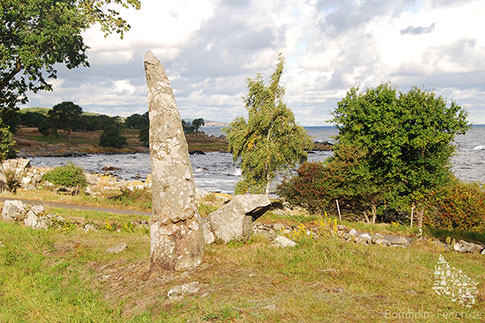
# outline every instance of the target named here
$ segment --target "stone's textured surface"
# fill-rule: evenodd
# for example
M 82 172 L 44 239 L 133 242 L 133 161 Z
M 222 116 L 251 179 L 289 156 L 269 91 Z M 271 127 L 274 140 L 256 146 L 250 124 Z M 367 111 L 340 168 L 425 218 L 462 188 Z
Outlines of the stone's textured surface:
M 20 221 L 24 219 L 25 218 L 27 209 L 23 202 L 22 202 L 18 200 L 7 200 L 4 204 L 1 215 L 2 216 L 2 220 L 7 221 Z
M 200 288 L 200 286 L 199 282 L 190 282 L 192 283 L 187 283 L 173 287 L 167 293 L 167 298 L 177 298 L 181 297 L 185 295 L 192 295 L 198 292 Z
M 86 233 L 91 231 L 96 232 L 98 231 L 95 227 L 94 225 L 87 223 L 89 224 L 85 224 L 83 229 Z
M 236 195 L 231 201 L 219 209 L 209 214 L 208 219 L 211 231 L 214 233 L 215 237 L 220 239 L 227 243 L 232 240 L 248 240 L 252 227 L 252 222 L 262 215 L 270 207 L 271 203 L 267 195 L 253 194 Z
M 273 244 L 278 247 L 295 247 L 297 243 L 285 237 L 279 235 L 278 234 L 274 240 L 273 239 Z
M 349 231 L 348 235 L 352 237 L 357 235 L 359 233 L 354 229 L 353 228 Z
M 201 218 L 200 221 L 200 223 L 203 235 L 204 241 L 207 244 L 212 244 L 214 241 L 215 243 L 215 236 L 211 230 L 211 228 L 207 218 Z
M 370 234 L 366 233 L 362 233 L 364 234 L 357 234 L 354 241 L 357 243 L 366 244 L 370 244 L 372 242 L 372 238 Z
M 127 248 L 127 243 L 121 243 L 110 247 L 106 249 L 106 252 L 111 253 L 119 253 L 123 251 Z
M 411 241 L 411 239 L 406 237 L 401 236 L 387 235 L 383 235 L 386 240 L 393 246 L 398 246 L 407 247 L 410 245 Z
M 457 242 L 456 242 L 453 247 L 455 251 L 463 253 L 480 253 L 483 249 L 484 251 L 484 246 L 480 244 L 473 243 L 464 241 L 465 240 L 461 240 Z
M 283 231 L 285 228 L 284 224 L 277 222 L 279 223 L 275 223 L 273 226 L 273 230 L 276 231 Z
M 30 160 L 26 159 L 18 158 L 20 159 L 11 159 L 3 161 L 2 164 L 5 173 L 11 181 L 15 181 L 21 188 L 29 190 L 35 190 L 37 185 L 41 182 L 43 174 L 40 170 L 30 167 Z M 2 181 L 0 178 L 0 182 Z
M 1 164 L 0 167 L 0 193 L 1 193 L 9 191 L 8 182 L 4 168 Z
M 41 216 L 45 213 L 45 208 L 42 206 L 36 205 L 38 206 L 34 206 L 27 212 L 27 216 L 24 220 L 24 224 L 35 229 L 47 229 L 49 226 L 49 224 L 46 218 L 46 217 Z
M 195 188 L 189 156 L 188 149 L 179 114 L 169 81 L 161 64 L 150 50 L 145 54 L 144 61 L 148 91 L 150 130 L 150 153 L 151 157 L 153 202 L 152 203 L 152 217 L 150 229 L 151 239 L 151 270 L 182 270 L 193 269 L 202 262 L 204 251 L 204 243 L 195 201 Z

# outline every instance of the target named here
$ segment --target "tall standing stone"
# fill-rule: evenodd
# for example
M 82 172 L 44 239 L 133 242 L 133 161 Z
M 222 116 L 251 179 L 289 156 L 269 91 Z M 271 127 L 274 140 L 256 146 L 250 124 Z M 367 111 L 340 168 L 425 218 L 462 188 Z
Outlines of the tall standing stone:
M 150 50 L 145 54 L 144 61 L 148 90 L 150 130 L 150 145 L 151 165 L 153 182 L 152 187 L 153 194 L 152 215 L 150 227 L 151 241 L 151 271 L 166 270 L 183 270 L 192 269 L 201 263 L 204 251 L 204 242 L 197 212 L 195 197 L 195 188 L 187 144 L 183 130 L 180 117 L 169 81 L 164 69 L 160 62 Z

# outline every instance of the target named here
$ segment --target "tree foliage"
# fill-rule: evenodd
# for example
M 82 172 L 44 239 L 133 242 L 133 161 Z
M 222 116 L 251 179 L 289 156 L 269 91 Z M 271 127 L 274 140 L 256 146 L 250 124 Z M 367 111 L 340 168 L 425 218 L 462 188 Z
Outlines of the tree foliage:
M 136 113 L 127 117 L 124 123 L 125 127 L 132 129 L 141 129 L 145 127 L 149 124 L 149 121 L 148 112 L 145 113 L 141 115 Z
M 346 146 L 351 145 L 365 152 L 364 156 L 360 158 L 360 166 L 359 175 L 381 187 L 391 184 L 395 198 L 408 198 L 412 201 L 420 201 L 429 190 L 449 182 L 451 178 L 449 159 L 454 151 L 453 141 L 456 134 L 464 134 L 469 128 L 466 111 L 453 102 L 449 106 L 444 98 L 436 96 L 433 92 L 414 88 L 407 93 L 399 92 L 386 83 L 360 94 L 357 88 L 351 89 L 343 100 L 339 102 L 332 121 L 336 123 L 339 133 L 334 151 L 335 155 L 329 162 L 340 160 L 340 153 Z
M 48 118 L 49 122 L 53 128 L 66 130 L 68 133 L 69 140 L 71 140 L 71 134 L 75 124 L 79 122 L 80 117 L 82 113 L 82 108 L 78 105 L 71 102 L 63 102 L 54 106 L 48 113 Z
M 122 36 L 130 27 L 113 8 L 113 4 L 120 5 L 126 7 L 132 6 L 138 9 L 140 5 L 139 0 L 1 0 L 0 5 L 0 71 L 0 109 L 15 109 L 18 103 L 24 103 L 28 101 L 27 92 L 31 91 L 35 93 L 41 90 L 51 90 L 52 86 L 48 82 L 47 78 L 56 78 L 57 72 L 54 64 L 62 64 L 70 69 L 80 66 L 89 66 L 86 53 L 87 48 L 81 33 L 95 23 L 99 23 L 105 35 L 115 32 Z
M 13 136 L 11 132 L 9 131 L 8 127 L 2 126 L 0 126 L 0 162 L 6 159 L 15 158 L 16 158 L 17 154 L 17 152 L 15 148 L 14 147 L 16 142 L 13 140 Z M 2 124 L 2 120 L 0 118 L 0 125 Z
M 294 167 L 299 163 L 307 159 L 306 149 L 312 149 L 312 139 L 307 134 L 303 127 L 297 125 L 292 112 L 283 102 L 284 88 L 279 85 L 284 66 L 284 59 L 280 54 L 275 72 L 271 75 L 271 84 L 265 85 L 262 75 L 258 74 L 255 79 L 248 79 L 248 85 L 249 93 L 244 99 L 248 115 L 248 119 L 241 117 L 235 119 L 225 131 L 229 142 L 229 149 L 232 153 L 234 161 L 240 163 L 243 180 L 237 184 L 236 193 L 257 192 L 264 192 L 268 193 L 270 184 L 278 172 Z
M 108 125 L 104 130 L 100 137 L 99 145 L 105 147 L 123 148 L 123 147 L 128 145 L 127 142 L 127 138 L 121 135 L 121 130 L 119 126 L 113 125 Z
M 441 97 L 436 96 L 433 92 L 414 88 L 406 93 L 395 90 L 388 84 L 383 84 L 360 93 L 358 88 L 351 89 L 339 103 L 333 114 L 339 132 L 334 150 L 334 156 L 330 157 L 316 174 L 321 179 L 312 179 L 305 168 L 300 170 L 297 177 L 285 182 L 280 189 L 283 195 L 295 200 L 299 198 L 308 199 L 299 187 L 320 191 L 320 198 L 343 200 L 353 211 L 363 212 L 367 219 L 370 214 L 375 221 L 378 208 L 397 211 L 405 206 L 408 212 L 415 204 L 418 223 L 422 223 L 425 202 L 430 193 L 438 191 L 453 182 L 449 159 L 454 151 L 453 141 L 456 134 L 464 134 L 469 127 L 464 109 L 454 103 L 449 104 Z
M 204 125 L 205 124 L 205 120 L 202 118 L 197 118 L 192 121 L 192 125 L 194 129 L 195 133 L 198 133 L 200 127 Z

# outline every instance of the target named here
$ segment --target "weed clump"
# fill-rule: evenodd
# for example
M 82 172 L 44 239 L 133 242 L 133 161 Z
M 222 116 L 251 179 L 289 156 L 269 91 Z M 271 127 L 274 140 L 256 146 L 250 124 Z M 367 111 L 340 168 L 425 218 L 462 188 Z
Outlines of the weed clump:
M 54 184 L 60 185 L 68 187 L 85 187 L 87 184 L 87 182 L 83 169 L 76 166 L 73 163 L 69 162 L 65 165 L 60 167 L 55 168 L 44 175 L 44 179 Z

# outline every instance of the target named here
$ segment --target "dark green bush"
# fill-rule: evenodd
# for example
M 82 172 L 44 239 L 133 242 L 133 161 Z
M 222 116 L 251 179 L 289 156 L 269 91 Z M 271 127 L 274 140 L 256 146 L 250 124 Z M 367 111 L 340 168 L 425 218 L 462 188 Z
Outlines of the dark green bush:
M 118 126 L 114 125 L 110 125 L 105 128 L 100 138 L 99 145 L 105 147 L 123 148 L 123 147 L 128 145 L 127 142 L 127 138 L 121 135 L 121 130 Z
M 477 183 L 467 183 L 455 180 L 449 184 L 431 192 L 427 199 L 427 210 L 424 221 L 428 225 L 435 228 L 452 231 L 454 230 L 480 232 L 485 230 L 485 190 L 484 186 Z
M 73 163 L 69 162 L 64 166 L 57 167 L 50 171 L 44 175 L 44 179 L 54 184 L 60 185 L 68 187 L 78 187 L 76 186 L 84 187 L 87 183 L 85 175 L 83 169 L 76 167 Z

